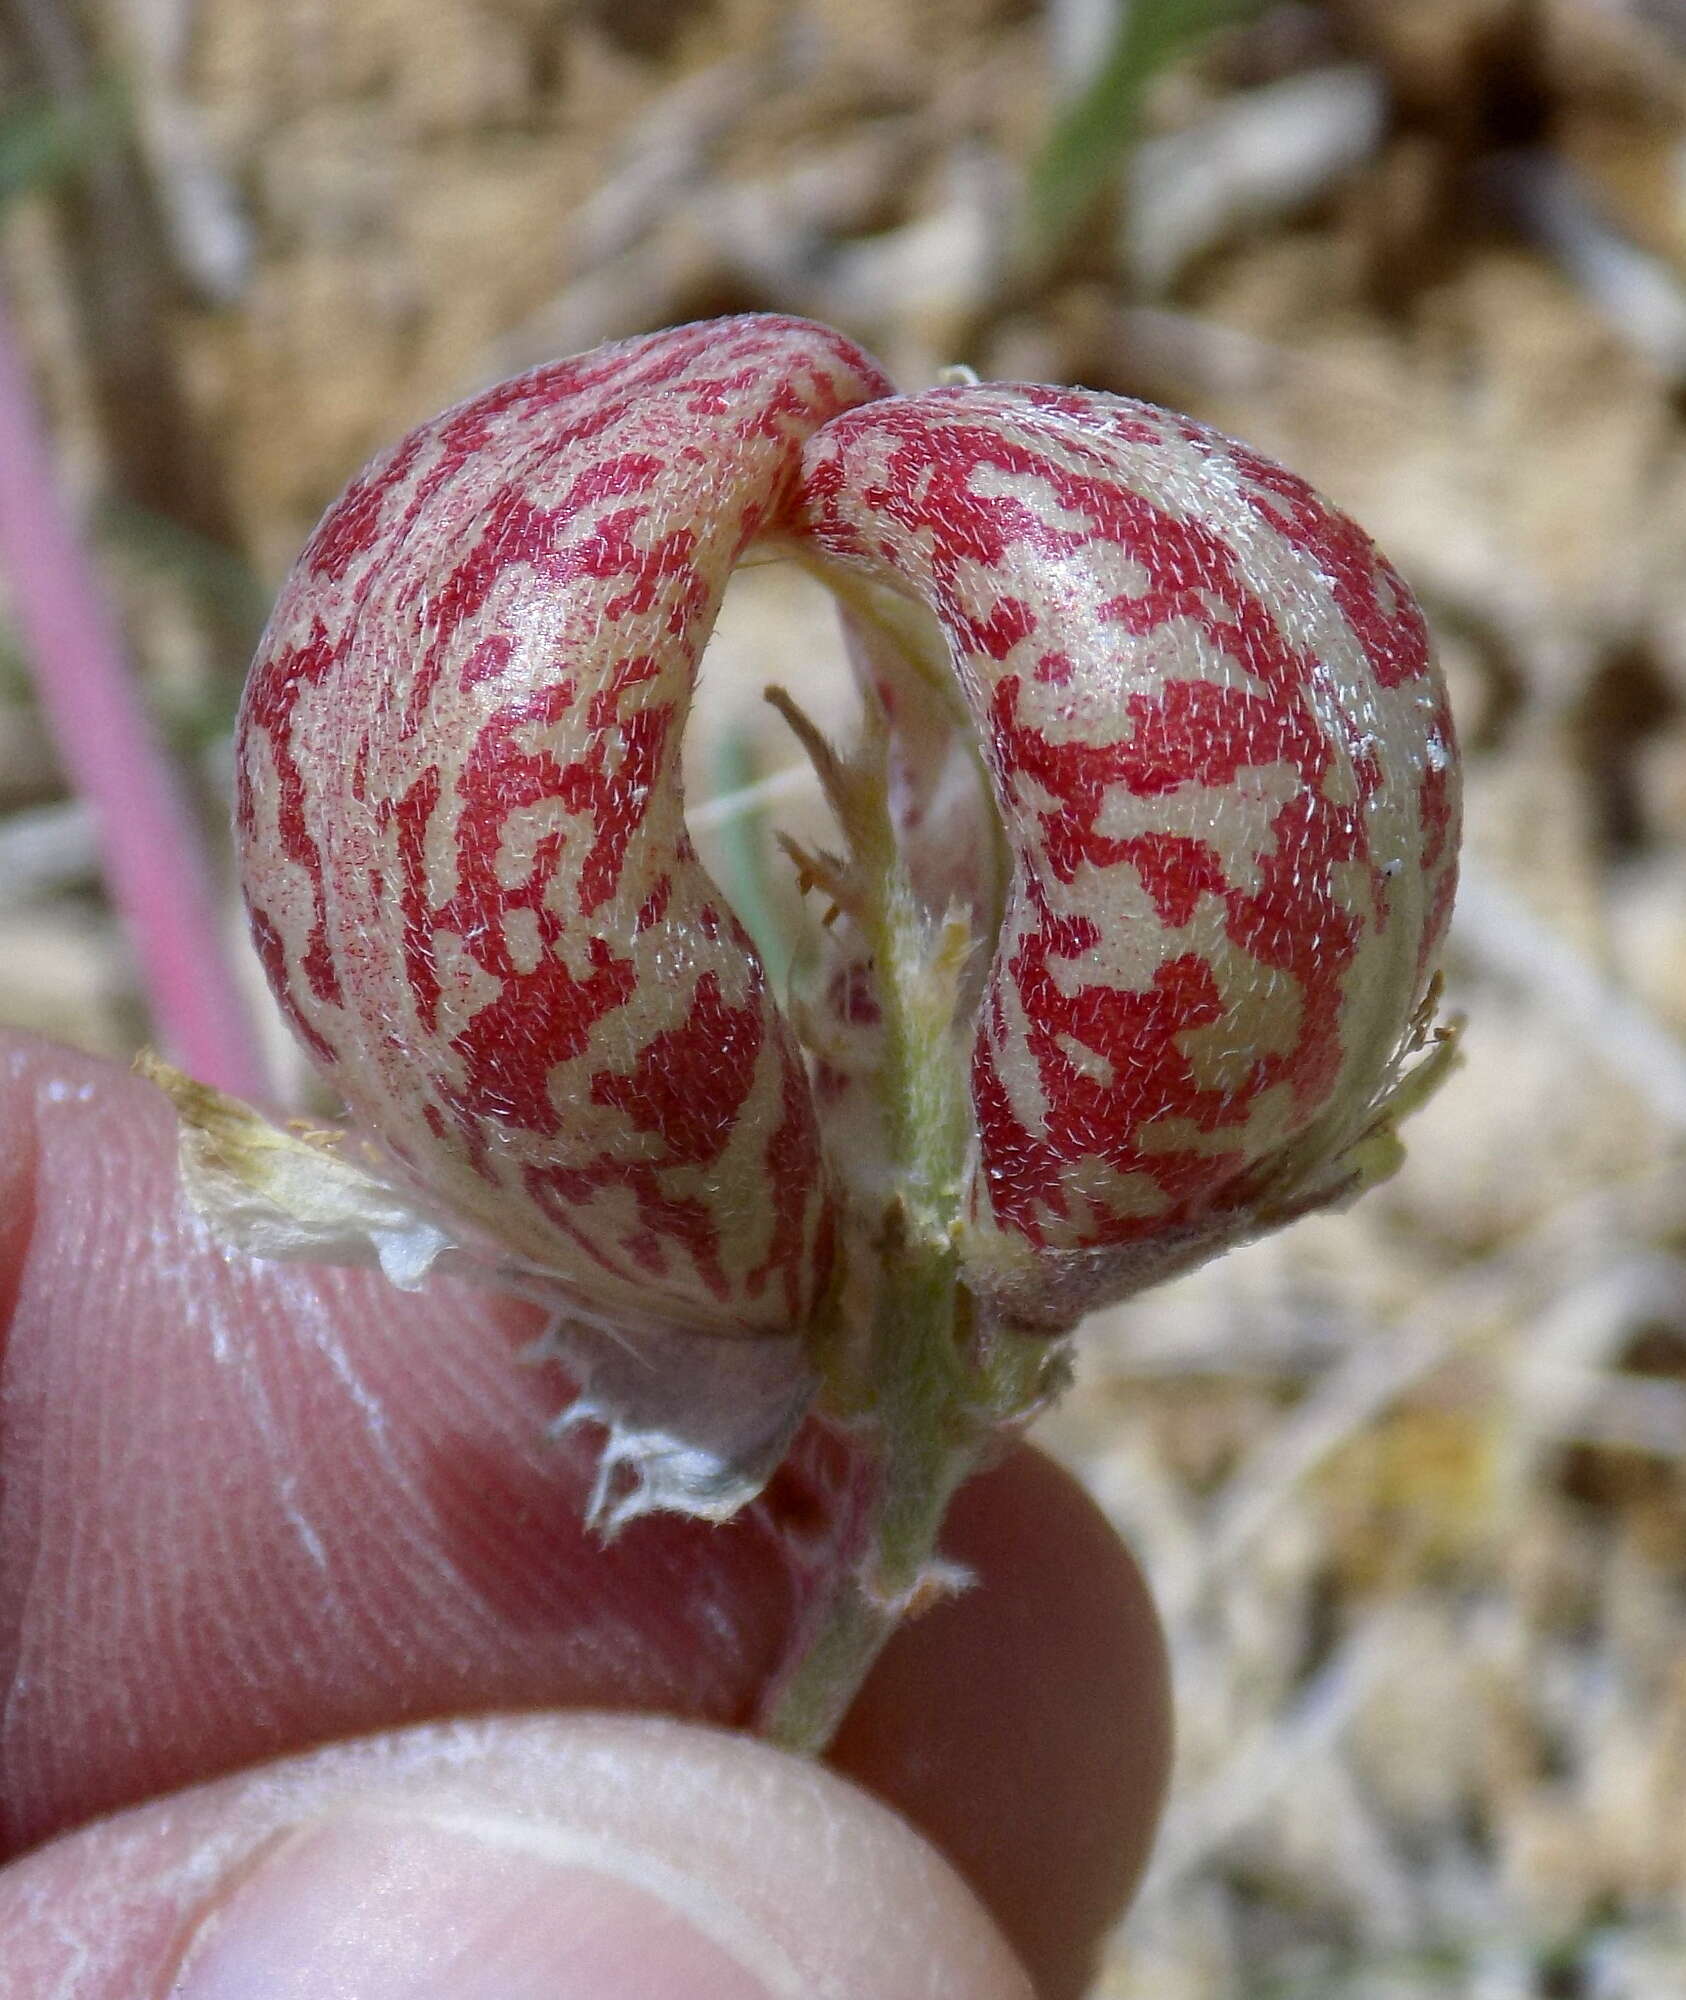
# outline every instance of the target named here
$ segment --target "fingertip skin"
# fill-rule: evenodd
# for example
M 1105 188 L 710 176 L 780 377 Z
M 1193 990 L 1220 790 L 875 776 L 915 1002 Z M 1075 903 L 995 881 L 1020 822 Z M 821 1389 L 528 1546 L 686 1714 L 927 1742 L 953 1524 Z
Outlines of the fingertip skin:
M 292 1977 L 330 1929 L 364 1962 L 373 1990 L 546 1993 L 577 1988 L 558 1985 L 543 1877 L 553 1867 L 561 1902 L 586 1870 L 673 1908 L 752 1973 L 771 2000 L 1035 2000 L 1032 1982 L 956 1873 L 895 1814 L 825 1768 L 741 1737 L 655 1718 L 494 1717 L 361 1739 L 182 1794 L 72 1834 L 0 1872 L 1 1993 L 14 2000 L 132 2000 L 174 1992 L 259 1992 L 282 1999 L 371 1988 L 318 1963 L 304 1984 Z M 454 1841 L 491 1902 L 502 1874 L 521 1874 L 532 1936 L 478 1938 L 476 1910 L 453 1901 L 451 1868 L 438 1866 L 438 1850 Z M 384 1979 L 393 1949 L 431 1969 L 429 1983 Z M 429 1895 L 415 1897 L 417 1848 L 431 1861 Z M 257 1965 L 229 1966 L 236 1945 L 259 1954 Z M 508 1984 L 486 1983 L 489 1955 Z M 668 1994 L 673 1983 L 620 1989 Z M 378 1932 L 398 1934 L 383 1952 Z
M 0 1037 L 0 1119 L 12 1316 L 0 1371 L 0 1860 L 139 1801 L 324 1742 L 431 1716 L 586 1706 L 656 1709 L 730 1723 L 747 1718 L 782 1657 L 793 1619 L 775 1515 L 722 1528 L 662 1519 L 634 1523 L 608 1550 L 579 1525 L 594 1469 L 588 1440 L 552 1437 L 546 1425 L 564 1391 L 515 1359 L 533 1325 L 526 1309 L 459 1286 L 402 1295 L 374 1276 L 227 1260 L 181 1206 L 170 1107 L 152 1087 L 97 1059 L 22 1037 Z M 943 1549 L 979 1573 L 975 1588 L 897 1635 L 843 1730 L 837 1766 L 928 1832 L 1004 1925 L 1045 1996 L 1068 1995 L 1133 1880 L 1155 1816 L 1168 1732 L 1161 1644 L 1134 1565 L 1069 1477 L 1022 1450 L 961 1491 Z
M 437 1714 L 569 1704 L 662 1708 L 729 1723 L 746 1717 L 786 1643 L 788 1574 L 769 1527 L 751 1519 L 721 1530 L 666 1517 L 633 1524 L 609 1547 L 583 1525 L 597 1449 L 589 1435 L 553 1436 L 549 1422 L 568 1391 L 553 1369 L 520 1364 L 539 1317 L 521 1304 L 450 1282 L 404 1295 L 372 1273 L 269 1264 L 223 1254 L 185 1205 L 178 1183 L 172 1113 L 155 1088 L 96 1059 L 15 1037 L 6 1054 L 0 1129 L 20 1139 L 8 1162 L 18 1198 L 5 1211 L 17 1254 L 0 1279 L 11 1305 L 0 1386 L 0 1858 L 103 1811 L 324 1740 Z

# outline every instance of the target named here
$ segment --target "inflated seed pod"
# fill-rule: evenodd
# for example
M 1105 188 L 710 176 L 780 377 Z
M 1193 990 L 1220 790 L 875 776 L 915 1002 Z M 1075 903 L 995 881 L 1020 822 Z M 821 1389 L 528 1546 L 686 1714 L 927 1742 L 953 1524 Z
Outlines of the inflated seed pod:
M 686 839 L 677 757 L 696 667 L 730 570 L 755 537 L 785 542 L 840 585 L 856 626 L 857 661 L 887 719 L 889 806 L 927 919 L 953 905 L 983 947 L 951 987 L 962 1007 L 954 1061 L 969 1071 L 973 1160 L 959 1233 L 965 1279 L 1000 1323 L 1046 1331 L 1366 1179 L 1453 895 L 1458 804 L 1450 719 L 1418 607 L 1363 533 L 1290 474 L 1192 422 L 1122 398 L 1027 386 L 969 385 L 898 398 L 868 357 L 826 328 L 771 316 L 702 323 L 533 371 L 418 429 L 356 482 L 319 527 L 276 608 L 241 713 L 239 827 L 254 937 L 297 1033 L 451 1238 L 610 1321 L 742 1334 L 798 1332 L 827 1278 L 834 1186 L 849 1189 L 851 1230 L 868 1260 L 893 1173 L 823 1158 L 807 1061 L 769 994 L 756 955 Z M 850 930 L 814 1022 L 818 1092 L 873 1095 L 879 976 L 863 932 Z M 827 1118 L 833 1150 L 871 1144 L 871 1119 Z M 965 790 L 974 749 L 988 777 L 976 800 Z
M 803 443 L 826 421 L 890 386 L 851 342 L 811 323 L 760 315 L 681 328 L 544 367 L 494 388 L 414 431 L 361 475 L 323 520 L 283 590 L 250 677 L 238 732 L 238 840 L 253 935 L 290 1024 L 360 1124 L 383 1144 L 411 1189 L 510 1268 L 552 1278 L 574 1302 L 621 1322 L 658 1321 L 733 1334 L 800 1328 L 827 1271 L 830 1202 L 801 1053 L 770 995 L 753 947 L 694 853 L 683 825 L 679 744 L 697 665 L 729 574 L 752 538 L 777 528 L 792 498 Z
M 823 558 L 920 600 L 938 620 L 984 751 L 1012 870 L 971 1048 L 975 1144 L 964 1265 L 968 1280 L 1007 1324 L 1051 1329 L 1356 1183 L 1352 1152 L 1375 1122 L 1427 989 L 1454 890 L 1458 797 L 1450 716 L 1420 611 L 1399 577 L 1359 528 L 1285 470 L 1189 420 L 1120 397 L 1028 386 L 974 385 L 873 402 L 832 419 L 806 445 L 800 526 Z

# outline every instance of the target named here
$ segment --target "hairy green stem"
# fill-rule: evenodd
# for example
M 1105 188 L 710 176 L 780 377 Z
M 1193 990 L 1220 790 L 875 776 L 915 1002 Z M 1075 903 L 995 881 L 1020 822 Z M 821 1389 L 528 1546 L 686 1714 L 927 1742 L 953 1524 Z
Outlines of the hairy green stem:
M 775 1702 L 767 1721 L 767 1734 L 784 1747 L 813 1754 L 824 1749 L 883 1646 L 904 1615 L 948 1588 L 950 1580 L 937 1563 L 936 1542 L 950 1498 L 975 1466 L 984 1435 L 967 1417 L 972 1401 L 957 1347 L 957 1303 L 961 1301 L 951 1246 L 908 1236 L 905 1210 L 897 1202 L 888 1213 L 881 1251 L 881 1284 L 873 1328 L 874 1442 L 878 1482 L 860 1563 L 838 1580 L 817 1637 Z
M 767 1732 L 786 1748 L 822 1750 L 900 1618 L 953 1587 L 935 1546 L 949 1500 L 979 1461 L 999 1399 L 995 1372 L 970 1354 L 970 1299 L 960 1282 L 958 1250 L 966 1143 L 965 1065 L 955 1042 L 960 975 L 972 938 L 958 910 L 937 918 L 920 907 L 890 821 L 885 771 L 888 737 L 886 719 L 869 705 L 865 739 L 855 759 L 840 760 L 786 696 L 772 694 L 811 756 L 849 843 L 850 860 L 835 887 L 868 944 L 883 1025 L 879 1094 L 894 1188 L 875 1213 L 869 1196 L 854 1196 L 850 1253 L 870 1270 L 871 1321 L 864 1358 L 844 1331 L 833 1390 L 870 1459 L 876 1486 L 860 1558 L 838 1579 L 816 1636 L 772 1706 Z

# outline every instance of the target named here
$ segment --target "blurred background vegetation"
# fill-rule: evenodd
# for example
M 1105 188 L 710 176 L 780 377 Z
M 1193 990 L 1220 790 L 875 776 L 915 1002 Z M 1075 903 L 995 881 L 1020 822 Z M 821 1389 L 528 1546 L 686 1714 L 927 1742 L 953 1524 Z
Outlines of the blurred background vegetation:
M 1447 968 L 1469 1062 L 1415 1128 L 1406 1172 L 1348 1217 L 1318 1218 L 1098 1321 L 1084 1339 L 1077 1391 L 1043 1430 L 1142 1553 L 1169 1621 L 1181 1704 L 1178 1782 L 1155 1868 L 1095 1987 L 1110 2000 L 1466 1995 L 1489 2000 L 1678 2000 L 1686 1989 L 1686 645 L 1686 6 L 1670 0 L 467 0 L 0 0 L 0 277 L 68 493 L 155 718 L 221 860 L 232 711 L 265 602 L 322 506 L 371 451 L 472 388 L 535 361 L 692 316 L 773 307 L 836 322 L 917 387 L 957 361 L 990 375 L 1076 382 L 1182 406 L 1280 457 L 1358 515 L 1416 584 L 1439 635 L 1469 760 L 1469 871 Z M 31 660 L 0 614 L 0 1018 L 123 1057 L 150 1032 L 129 939 L 105 896 L 88 800 L 72 796 L 31 686 Z M 694 801 L 794 763 L 758 689 L 781 677 L 828 721 L 848 706 L 822 603 L 780 566 L 735 584 L 687 749 Z M 761 932 L 776 938 L 794 909 L 761 817 L 711 827 L 713 861 Z M 794 777 L 773 816 L 798 829 L 817 809 Z M 269 1022 L 277 1082 L 304 1088 Z

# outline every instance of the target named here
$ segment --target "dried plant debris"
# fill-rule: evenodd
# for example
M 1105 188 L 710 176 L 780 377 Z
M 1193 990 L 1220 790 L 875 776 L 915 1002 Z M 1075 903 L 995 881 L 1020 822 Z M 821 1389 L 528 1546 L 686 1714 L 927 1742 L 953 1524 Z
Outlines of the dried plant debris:
M 1469 1017 L 1463 1072 L 1421 1115 L 1403 1171 L 1350 1215 L 1317 1218 L 1103 1317 L 1087 1335 L 1075 1390 L 1044 1430 L 1138 1547 L 1165 1607 L 1179 1683 L 1180 1776 L 1153 1874 L 1097 1978 L 1107 2000 L 1479 1995 L 1678 2000 L 1686 1979 L 1686 1188 L 1680 1162 L 1686 1005 L 1686 223 L 1686 18 L 1672 0 L 1313 0 L 1248 8 L 1124 82 L 1130 118 L 1075 175 L 1088 208 L 1048 258 L 1015 258 L 1035 162 L 1105 63 L 1111 8 L 1096 0 L 602 7 L 408 0 L 350 8 L 95 0 L 69 62 L 27 34 L 48 9 L 0 8 L 0 64 L 17 116 L 0 124 L 0 250 L 72 491 L 116 528 L 99 539 L 135 660 L 218 816 L 251 591 L 266 597 L 323 504 L 381 439 L 519 365 L 694 316 L 767 307 L 834 320 L 917 387 L 951 364 L 1168 400 L 1278 456 L 1364 520 L 1424 597 L 1467 748 L 1470 887 L 1454 924 L 1448 1000 Z M 830 731 L 843 660 L 818 598 L 773 569 L 736 580 L 687 753 L 691 799 L 741 794 L 702 842 L 760 930 L 790 923 L 774 832 L 817 850 L 837 840 L 759 691 L 773 677 Z M 89 871 L 84 824 L 43 744 L 16 661 L 0 651 L 0 1016 L 125 1054 L 145 1035 L 132 972 Z M 131 217 L 122 263 L 89 271 L 88 215 Z M 141 366 L 158 395 L 118 421 L 117 364 Z M 99 303 L 127 275 L 124 322 Z

